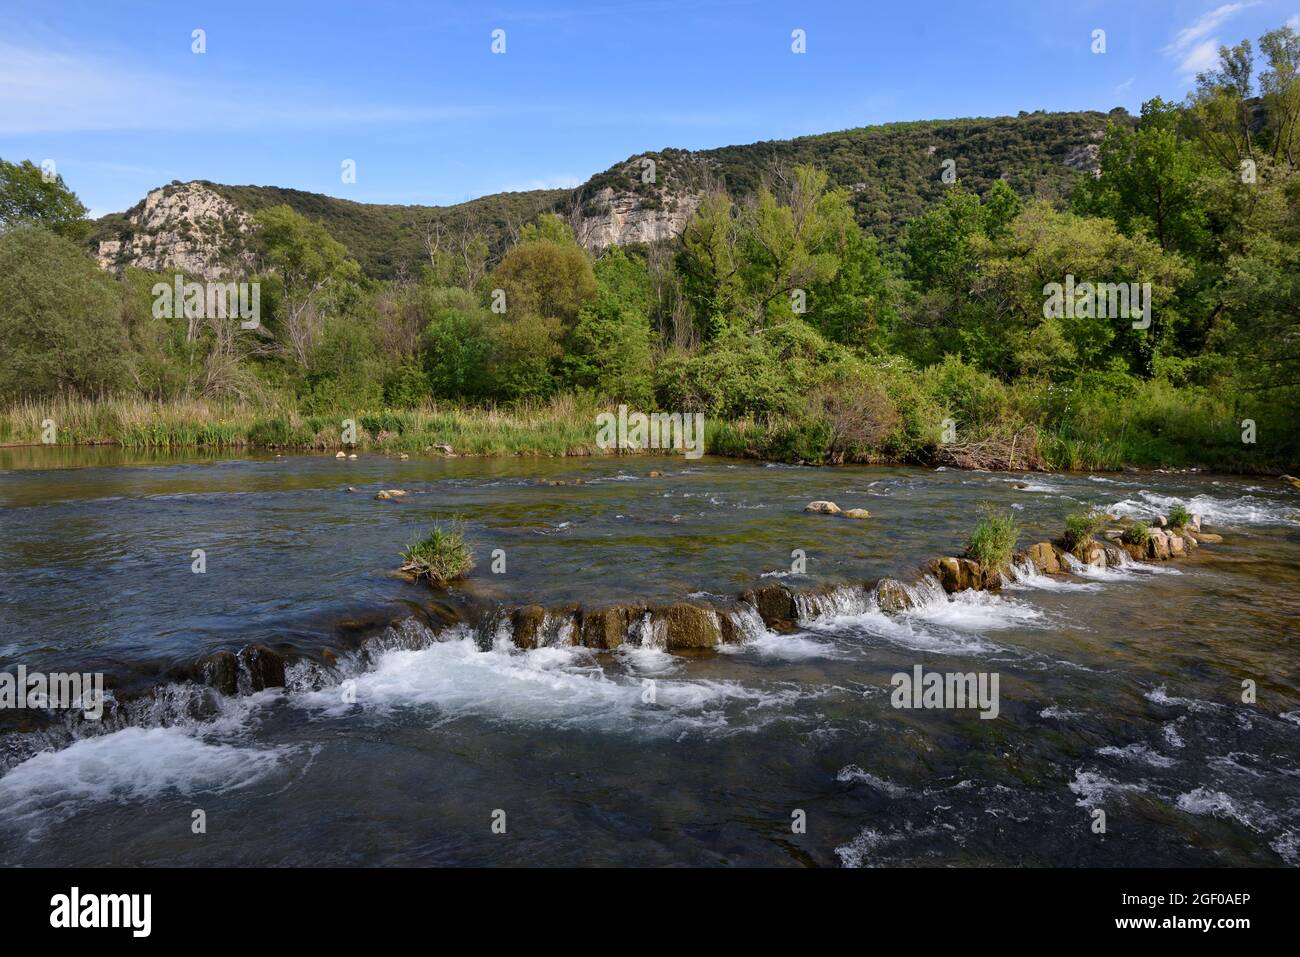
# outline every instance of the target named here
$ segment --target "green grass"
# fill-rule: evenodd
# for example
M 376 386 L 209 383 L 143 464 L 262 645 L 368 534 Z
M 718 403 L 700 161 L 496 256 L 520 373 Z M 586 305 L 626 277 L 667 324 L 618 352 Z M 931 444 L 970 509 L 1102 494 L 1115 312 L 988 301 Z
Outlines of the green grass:
M 1000 511 L 985 507 L 966 545 L 966 554 L 987 569 L 998 569 L 1010 563 L 1019 531 L 1019 527 L 1010 511 Z
M 1073 551 L 1081 544 L 1092 538 L 1104 525 L 1106 521 L 1105 513 L 1095 510 L 1083 512 L 1073 512 L 1066 516 L 1063 540 L 1066 550 Z
M 1141 522 L 1137 522 L 1123 531 L 1122 541 L 1127 544 L 1142 546 L 1146 546 L 1150 540 L 1151 536 L 1150 530 L 1146 523 Z
M 1191 520 L 1191 515 L 1182 504 L 1177 504 L 1170 509 L 1168 517 L 1168 521 L 1171 528 L 1178 529 L 1184 528 Z
M 403 549 L 401 553 L 403 560 L 402 571 L 414 575 L 416 579 L 426 579 L 435 584 L 443 585 L 465 576 L 475 566 L 472 553 L 464 541 L 463 526 L 458 520 L 445 527 L 437 525 L 425 537 Z

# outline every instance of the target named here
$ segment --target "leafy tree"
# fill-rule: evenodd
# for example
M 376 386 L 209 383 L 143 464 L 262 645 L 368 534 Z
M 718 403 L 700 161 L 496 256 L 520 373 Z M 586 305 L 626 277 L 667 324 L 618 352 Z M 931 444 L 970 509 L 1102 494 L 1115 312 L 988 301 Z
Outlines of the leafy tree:
M 582 305 L 596 293 L 596 282 L 590 259 L 585 250 L 576 243 L 570 230 L 557 216 L 545 217 L 537 227 L 524 227 L 519 243 L 508 251 L 490 278 L 493 287 L 505 290 L 506 315 L 518 317 L 530 315 L 556 321 L 565 327 L 571 325 Z
M 117 285 L 70 240 L 38 226 L 20 225 L 0 233 L 0 395 L 9 398 L 38 398 L 59 395 L 99 396 L 128 387 L 131 367 L 128 335 L 122 319 Z
M 1084 177 L 1075 191 L 1074 208 L 1083 214 L 1109 217 L 1127 236 L 1143 232 L 1153 237 L 1165 251 L 1174 250 L 1195 256 L 1205 253 L 1211 241 L 1210 226 L 1201 184 L 1212 168 L 1200 150 L 1180 133 L 1181 110 L 1157 97 L 1144 104 L 1137 130 L 1110 124 L 1099 153 L 1100 175 L 1095 179 Z
M 74 192 L 67 188 L 61 174 L 47 179 L 42 170 L 28 159 L 16 164 L 0 159 L 0 232 L 25 223 L 39 225 L 69 239 L 82 240 L 88 235 L 92 224 L 85 219 L 87 211 Z
M 337 312 L 342 305 L 355 297 L 361 270 L 343 245 L 331 237 L 323 224 L 310 220 L 286 205 L 264 209 L 256 216 L 262 253 L 278 279 L 280 312 L 277 317 L 288 355 L 304 370 L 310 370 L 314 350 L 328 315 Z

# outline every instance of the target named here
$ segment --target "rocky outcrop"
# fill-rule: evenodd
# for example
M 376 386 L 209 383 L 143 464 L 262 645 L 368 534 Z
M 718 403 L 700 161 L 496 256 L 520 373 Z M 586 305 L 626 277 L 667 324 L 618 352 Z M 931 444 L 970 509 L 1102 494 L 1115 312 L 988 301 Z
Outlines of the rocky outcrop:
M 645 244 L 675 239 L 684 230 L 700 203 L 700 195 L 657 190 L 647 197 L 628 191 L 616 191 L 611 186 L 599 190 L 584 205 L 575 225 L 575 234 L 585 247 L 595 252 L 613 245 Z
M 116 239 L 100 240 L 96 254 L 101 268 L 120 273 L 130 266 L 153 272 L 177 272 L 209 281 L 245 275 L 253 271 L 254 259 L 251 250 L 254 224 L 251 216 L 202 183 L 173 184 L 151 191 L 144 201 L 127 214 L 127 226 Z

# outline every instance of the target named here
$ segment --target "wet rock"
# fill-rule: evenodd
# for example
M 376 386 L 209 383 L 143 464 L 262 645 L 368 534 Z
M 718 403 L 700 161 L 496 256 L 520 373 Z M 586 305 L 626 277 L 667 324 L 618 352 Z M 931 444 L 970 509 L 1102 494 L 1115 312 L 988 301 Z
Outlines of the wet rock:
M 345 452 L 341 451 L 336 453 L 335 459 L 344 459 L 347 457 Z
M 860 508 L 852 508 L 842 512 L 843 517 L 853 519 L 865 519 L 870 518 L 870 514 L 868 510 Z
M 1170 534 L 1168 537 L 1170 553 L 1171 557 L 1183 557 L 1186 553 L 1185 543 L 1183 536 Z
M 807 512 L 836 515 L 841 514 L 841 509 L 833 502 L 822 500 L 818 500 L 809 503 L 803 511 Z
M 264 646 L 252 645 L 241 650 L 238 655 L 241 670 L 247 675 L 251 691 L 260 691 L 265 689 L 285 686 L 285 662 L 280 654 Z
M 1223 537 L 1217 534 L 1204 532 L 1201 532 L 1196 536 L 1199 543 L 1215 544 L 1223 542 Z
M 1032 563 L 1041 574 L 1059 574 L 1062 570 L 1059 554 L 1055 546 L 1048 542 L 1040 542 L 1031 546 L 1023 553 L 1025 558 Z
M 1147 545 L 1147 557 L 1156 560 L 1169 560 L 1170 554 L 1169 535 L 1162 530 L 1152 528 L 1150 532 L 1150 538 Z
M 538 647 L 545 619 L 545 609 L 537 605 L 529 605 L 514 610 L 511 617 L 514 644 L 521 649 L 528 650 Z
M 929 566 L 932 572 L 946 592 L 953 593 L 965 590 L 969 587 L 968 577 L 969 573 L 967 568 L 960 559 L 953 557 L 945 557 L 934 560 Z
M 755 606 L 766 625 L 770 626 L 777 623 L 794 621 L 797 616 L 794 598 L 787 588 L 773 582 L 745 592 L 740 596 L 741 600 Z
M 647 477 L 652 478 L 658 478 L 663 477 L 664 473 L 658 470 L 652 470 L 647 473 Z
M 398 454 L 399 459 L 404 460 L 409 459 L 409 454 L 404 452 Z
M 583 645 L 589 648 L 605 650 L 614 650 L 623 643 L 633 620 L 640 617 L 642 610 L 623 606 L 583 611 L 581 618 L 580 634 Z
M 202 663 L 201 672 L 203 682 L 223 695 L 234 696 L 238 690 L 239 660 L 235 654 L 229 651 L 218 651 Z
M 721 642 L 721 632 L 717 616 L 711 609 L 688 603 L 675 603 L 667 608 L 661 615 L 666 624 L 666 646 L 669 651 L 692 650 L 711 648 Z
M 1193 514 L 1184 529 L 1196 532 L 1200 532 L 1202 517 L 1198 514 Z
M 879 581 L 874 588 L 874 594 L 879 608 L 885 613 L 897 613 L 910 609 L 914 604 L 911 596 L 903 584 L 895 579 L 886 578 Z
M 387 500 L 404 497 L 409 493 L 405 490 L 399 489 L 389 489 L 387 490 L 382 490 L 375 495 L 375 500 Z
M 435 449 L 440 451 L 447 456 L 453 456 L 454 454 L 452 447 L 448 444 L 434 444 L 428 447 L 429 451 Z
M 1118 567 L 1122 565 L 1124 560 L 1125 551 L 1119 544 L 1108 542 L 1102 546 L 1105 553 L 1105 564 L 1109 567 Z
M 1150 525 L 1156 527 L 1163 528 L 1168 526 L 1168 520 L 1166 516 L 1162 515 L 1154 515 L 1151 520 Z
M 1300 489 L 1300 478 L 1287 474 L 1280 475 L 1281 480 L 1286 482 L 1298 489 Z
M 1125 531 L 1121 528 L 1112 528 L 1110 529 L 1106 529 L 1101 533 L 1103 538 L 1111 542 L 1118 542 L 1122 537 Z
M 1107 563 L 1105 550 L 1101 543 L 1089 540 L 1078 543 L 1072 553 L 1086 565 L 1094 567 L 1105 567 Z

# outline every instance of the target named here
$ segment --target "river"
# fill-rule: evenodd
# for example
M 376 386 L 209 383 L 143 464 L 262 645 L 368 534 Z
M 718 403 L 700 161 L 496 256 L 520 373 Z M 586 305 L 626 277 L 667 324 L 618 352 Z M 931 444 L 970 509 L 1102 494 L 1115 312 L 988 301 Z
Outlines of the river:
M 1048 865 L 1057 866 L 1300 865 L 1300 496 L 1276 480 L 1197 474 L 1017 474 L 893 467 L 801 468 L 713 458 L 508 459 L 159 454 L 93 449 L 0 449 L 0 669 L 104 671 L 115 696 L 140 702 L 128 718 L 103 728 L 10 715 L 0 725 L 0 865 L 94 865 Z M 958 553 L 984 502 L 1014 510 L 1024 545 L 1059 535 L 1066 512 L 1094 505 L 1141 518 L 1180 501 L 1225 539 L 1172 563 L 1023 578 L 998 593 L 924 594 L 914 609 L 889 616 L 859 593 L 802 604 L 798 627 L 771 631 L 759 624 L 734 645 L 689 657 L 630 642 L 611 653 L 556 642 L 524 652 L 461 621 L 469 607 L 731 600 L 741 590 L 775 580 L 796 588 L 915 575 L 923 560 Z M 252 644 L 274 648 L 290 659 L 288 686 L 192 704 L 195 688 L 177 678 L 203 656 Z M 478 566 L 450 595 L 395 577 L 400 547 L 453 516 L 462 520 Z M 999 713 L 891 707 L 892 675 L 923 670 L 999 675 Z M 867 521 L 804 513 L 815 498 L 870 510 Z M 391 487 L 410 493 L 388 502 L 374 496 Z

